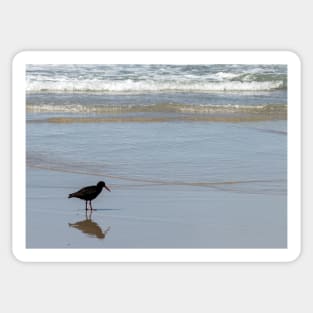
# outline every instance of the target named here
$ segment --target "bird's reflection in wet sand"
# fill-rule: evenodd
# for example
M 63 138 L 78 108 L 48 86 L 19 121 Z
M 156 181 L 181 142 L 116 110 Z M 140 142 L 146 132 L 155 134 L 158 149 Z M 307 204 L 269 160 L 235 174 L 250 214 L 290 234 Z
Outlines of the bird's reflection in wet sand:
M 110 225 L 107 229 L 103 230 L 102 229 L 96 222 L 92 221 L 91 216 L 92 218 L 92 212 L 93 211 L 89 212 L 86 211 L 86 216 L 85 220 L 79 221 L 75 223 L 69 223 L 69 226 L 80 230 L 89 236 L 98 238 L 99 239 L 104 239 L 110 229 Z

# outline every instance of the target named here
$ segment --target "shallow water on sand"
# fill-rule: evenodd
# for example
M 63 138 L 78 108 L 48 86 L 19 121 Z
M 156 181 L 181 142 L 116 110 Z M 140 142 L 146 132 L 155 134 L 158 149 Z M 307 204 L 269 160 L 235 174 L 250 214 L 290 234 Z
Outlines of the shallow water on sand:
M 28 124 L 27 133 L 27 164 L 32 167 L 77 173 L 83 173 L 102 177 L 119 178 L 125 185 L 187 185 L 212 188 L 242 192 L 281 194 L 286 194 L 286 180 L 287 168 L 286 149 L 287 139 L 285 121 L 267 122 L 260 123 L 233 124 L 227 123 L 151 123 L 147 124 L 135 123 L 54 124 L 48 123 L 44 125 Z
M 98 123 L 44 124 L 28 123 L 27 131 L 27 247 L 32 248 L 67 248 L 71 247 L 90 248 L 229 248 L 254 248 L 287 247 L 287 192 L 286 121 L 267 122 L 235 124 L 229 123 Z M 96 184 L 99 180 L 103 180 L 112 188 L 112 193 L 103 192 L 92 204 L 97 210 L 90 216 L 86 216 L 83 200 L 67 199 L 68 194 L 84 186 Z

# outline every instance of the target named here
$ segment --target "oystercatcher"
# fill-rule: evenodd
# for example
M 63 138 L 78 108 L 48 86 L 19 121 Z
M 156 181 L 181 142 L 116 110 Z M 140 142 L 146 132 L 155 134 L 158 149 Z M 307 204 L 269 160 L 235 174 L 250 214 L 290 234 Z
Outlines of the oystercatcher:
M 68 198 L 72 198 L 73 197 L 81 199 L 86 201 L 86 210 L 88 210 L 87 205 L 87 204 L 89 200 L 90 208 L 92 211 L 93 209 L 91 203 L 91 201 L 97 197 L 101 192 L 103 188 L 104 188 L 110 192 L 111 192 L 110 188 L 107 186 L 106 186 L 105 182 L 101 181 L 94 186 L 88 186 L 83 188 L 76 192 L 69 194 Z

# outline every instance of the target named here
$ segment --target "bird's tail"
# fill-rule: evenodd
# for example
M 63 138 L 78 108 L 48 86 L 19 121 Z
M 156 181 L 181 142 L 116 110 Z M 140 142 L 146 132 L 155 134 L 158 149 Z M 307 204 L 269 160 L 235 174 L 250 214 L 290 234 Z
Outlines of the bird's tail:
M 68 197 L 68 198 L 72 198 L 73 196 L 73 194 L 69 194 Z

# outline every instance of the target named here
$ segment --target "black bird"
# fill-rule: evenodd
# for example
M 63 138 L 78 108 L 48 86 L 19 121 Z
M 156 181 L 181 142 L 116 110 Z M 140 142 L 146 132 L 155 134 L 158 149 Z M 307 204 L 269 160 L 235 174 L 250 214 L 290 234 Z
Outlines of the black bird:
M 86 201 L 86 211 L 87 209 L 87 204 L 89 200 L 90 205 L 90 209 L 93 210 L 91 203 L 91 201 L 97 197 L 101 192 L 103 188 L 104 188 L 111 192 L 111 191 L 108 186 L 106 186 L 105 182 L 101 181 L 99 182 L 98 182 L 96 186 L 88 186 L 83 188 L 76 192 L 69 194 L 68 198 L 70 198 L 75 197 Z

